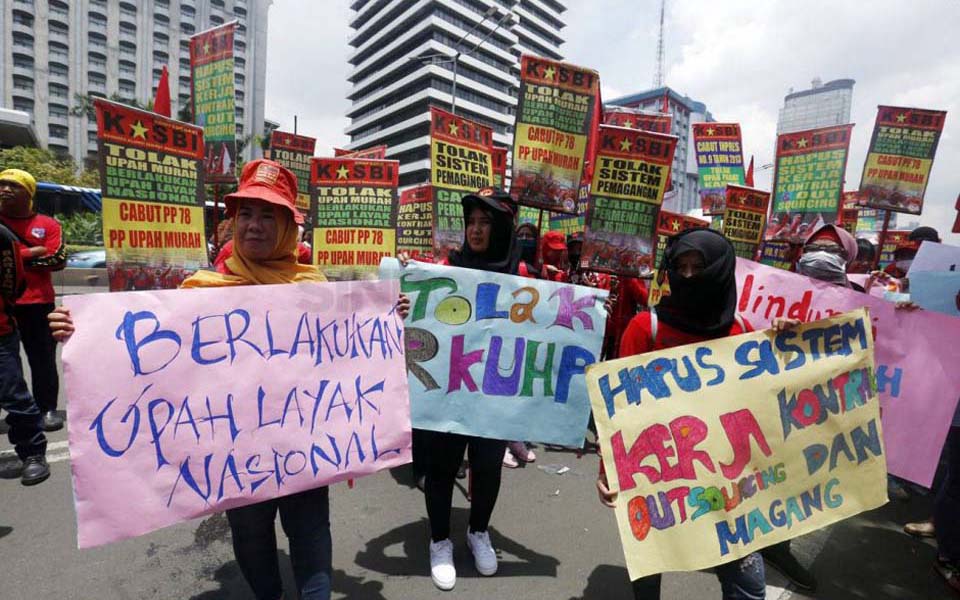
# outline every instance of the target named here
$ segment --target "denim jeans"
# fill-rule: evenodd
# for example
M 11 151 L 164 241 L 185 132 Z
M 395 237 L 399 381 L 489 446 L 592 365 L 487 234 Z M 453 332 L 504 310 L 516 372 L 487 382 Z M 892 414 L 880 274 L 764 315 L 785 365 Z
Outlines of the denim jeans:
M 935 532 L 940 556 L 955 563 L 960 562 L 960 497 L 960 427 L 955 426 L 950 429 L 944 449 L 944 454 L 946 458 L 946 474 L 937 493 L 934 503 L 934 516 Z
M 723 600 L 764 600 L 766 588 L 765 579 L 765 569 L 763 560 L 758 552 L 754 552 L 741 559 L 736 560 L 715 567 L 716 574 L 721 584 Z M 635 600 L 659 600 L 660 596 L 661 574 L 656 574 L 636 580 L 632 583 Z
M 235 556 L 242 573 L 258 600 L 278 600 L 282 594 L 282 585 L 278 562 L 277 542 L 275 532 L 275 516 L 279 510 L 282 527 L 289 540 L 290 556 L 297 586 L 302 600 L 329 600 L 331 593 L 332 545 L 329 523 L 329 499 L 327 486 L 226 511 L 231 530 Z
M 0 408 L 7 411 L 6 422 L 10 428 L 8 434 L 9 440 L 21 460 L 30 456 L 45 455 L 47 441 L 41 427 L 41 414 L 24 380 L 20 355 L 20 335 L 15 331 L 4 336 L 0 336 Z

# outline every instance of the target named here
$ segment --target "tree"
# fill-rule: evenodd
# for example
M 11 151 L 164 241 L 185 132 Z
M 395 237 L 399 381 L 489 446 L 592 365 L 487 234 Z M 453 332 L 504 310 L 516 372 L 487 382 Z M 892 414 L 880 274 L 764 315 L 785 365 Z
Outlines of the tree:
M 36 180 L 64 185 L 70 185 L 95 188 L 99 188 L 99 172 L 94 169 L 85 169 L 78 176 L 76 164 L 68 157 L 64 158 L 49 150 L 22 146 L 0 151 L 0 164 L 5 168 L 16 168 L 24 170 L 32 174 Z
M 91 92 L 85 95 L 78 93 L 74 94 L 75 105 L 70 109 L 70 114 L 76 116 L 86 116 L 93 121 L 96 117 L 94 102 L 96 98 L 104 98 L 104 96 L 95 92 Z M 153 98 L 143 103 L 135 99 L 125 98 L 114 92 L 109 98 L 110 101 L 149 111 L 153 110 Z

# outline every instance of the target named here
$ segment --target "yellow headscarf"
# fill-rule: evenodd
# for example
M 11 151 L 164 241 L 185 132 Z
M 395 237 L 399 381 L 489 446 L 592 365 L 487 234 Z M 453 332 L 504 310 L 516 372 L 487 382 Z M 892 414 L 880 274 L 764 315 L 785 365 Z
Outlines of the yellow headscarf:
M 233 254 L 225 263 L 232 274 L 224 274 L 211 271 L 199 271 L 182 282 L 181 288 L 212 287 L 219 287 L 240 285 L 277 284 L 308 281 L 319 282 L 327 281 L 326 277 L 313 265 L 304 265 L 297 262 L 298 238 L 298 229 L 289 211 L 276 211 L 278 230 L 278 239 L 272 253 L 263 261 L 254 261 L 243 255 L 242 246 L 234 237 Z

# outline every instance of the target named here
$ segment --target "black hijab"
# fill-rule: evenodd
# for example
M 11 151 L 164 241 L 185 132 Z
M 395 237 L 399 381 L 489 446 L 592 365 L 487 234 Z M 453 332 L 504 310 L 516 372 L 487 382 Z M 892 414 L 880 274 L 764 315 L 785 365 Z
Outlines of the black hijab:
M 737 301 L 737 293 L 735 275 L 736 257 L 732 244 L 719 232 L 708 229 L 691 229 L 669 237 L 660 270 L 665 271 L 669 280 L 670 294 L 662 298 L 656 309 L 660 320 L 684 332 L 710 338 L 721 337 L 727 334 L 734 321 Z M 682 277 L 676 268 L 676 260 L 682 254 L 692 250 L 698 251 L 704 258 L 705 268 L 701 273 L 689 278 Z
M 520 250 L 513 222 L 517 206 L 509 195 L 501 191 L 484 188 L 476 193 L 463 196 L 461 202 L 463 209 L 465 238 L 461 249 L 450 253 L 448 257 L 449 263 L 454 266 L 517 275 L 519 270 Z M 478 254 L 471 249 L 466 239 L 466 226 L 473 208 L 479 208 L 492 219 L 492 228 L 490 242 L 486 251 Z

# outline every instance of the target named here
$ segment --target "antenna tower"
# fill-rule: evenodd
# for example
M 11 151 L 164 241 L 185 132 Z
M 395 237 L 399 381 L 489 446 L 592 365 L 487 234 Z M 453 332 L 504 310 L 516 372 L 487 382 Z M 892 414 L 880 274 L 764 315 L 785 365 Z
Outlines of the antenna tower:
M 659 88 L 663 86 L 664 82 L 664 31 L 665 9 L 666 0 L 661 0 L 659 28 L 655 73 L 654 78 L 654 88 Z

